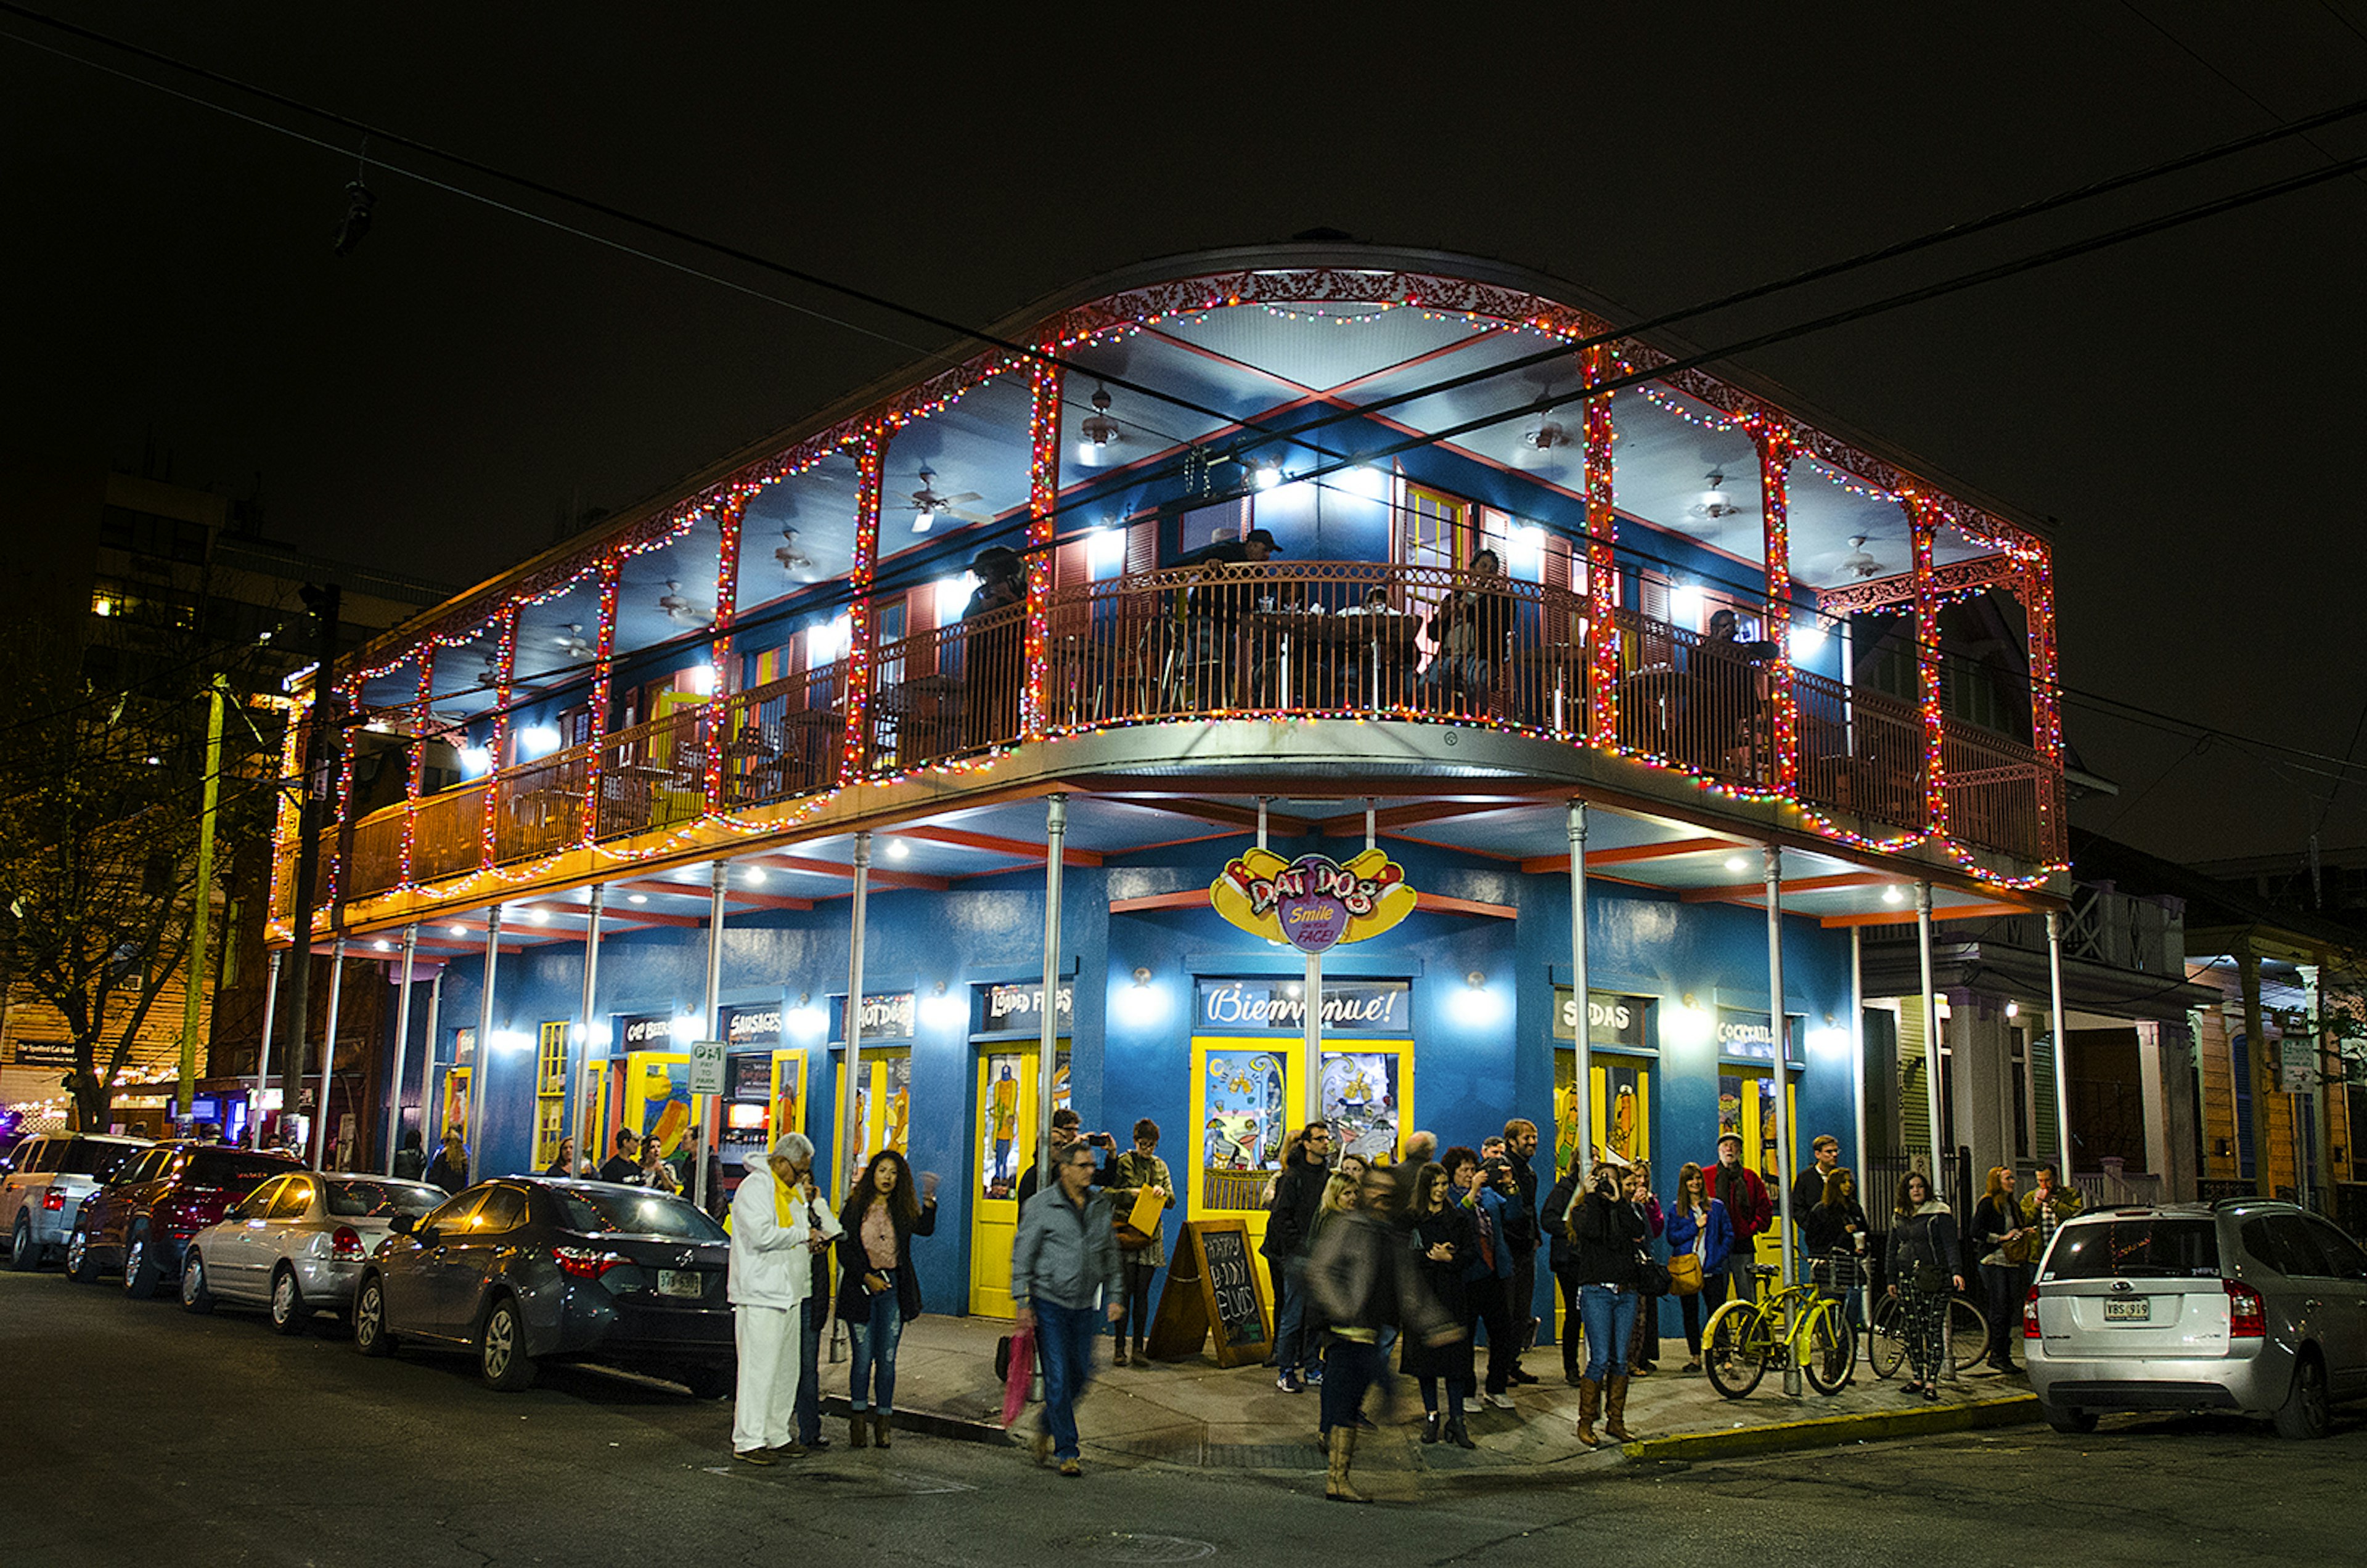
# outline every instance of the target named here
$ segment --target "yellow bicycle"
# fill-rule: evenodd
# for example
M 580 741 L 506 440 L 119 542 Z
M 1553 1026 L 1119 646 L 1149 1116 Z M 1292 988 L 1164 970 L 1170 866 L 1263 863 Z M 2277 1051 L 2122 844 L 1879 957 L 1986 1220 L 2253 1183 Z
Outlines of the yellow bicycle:
M 1772 1292 L 1757 1301 L 1731 1300 L 1713 1314 L 1704 1335 L 1704 1362 L 1710 1381 L 1723 1396 L 1736 1400 L 1752 1393 L 1769 1368 L 1797 1364 L 1812 1387 L 1825 1395 L 1838 1393 L 1852 1377 L 1856 1335 L 1839 1302 L 1819 1297 L 1812 1285 L 1803 1283 Z M 1757 1265 L 1750 1272 L 1770 1283 L 1781 1274 L 1777 1268 Z

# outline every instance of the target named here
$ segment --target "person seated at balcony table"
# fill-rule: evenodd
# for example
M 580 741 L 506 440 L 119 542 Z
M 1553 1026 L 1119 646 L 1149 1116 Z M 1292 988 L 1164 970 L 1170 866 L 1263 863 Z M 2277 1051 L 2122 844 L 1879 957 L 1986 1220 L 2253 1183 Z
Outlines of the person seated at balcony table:
M 1488 714 L 1496 662 L 1503 657 L 1512 623 L 1512 601 L 1502 590 L 1501 562 L 1495 550 L 1484 547 L 1474 555 L 1466 570 L 1466 585 L 1454 590 L 1441 604 L 1430 625 L 1438 648 L 1421 682 L 1423 689 L 1459 702 L 1475 717 Z
M 1364 627 L 1353 647 L 1356 664 L 1368 682 L 1362 700 L 1369 706 L 1404 704 L 1414 688 L 1419 649 L 1406 624 L 1410 618 L 1390 604 L 1388 586 L 1377 583 L 1369 587 L 1361 603 L 1342 610 L 1342 616 L 1373 618 L 1379 625 Z
M 988 546 L 974 558 L 969 570 L 980 581 L 960 615 L 964 629 L 964 678 L 967 695 L 967 746 L 978 748 L 1014 739 L 1018 734 L 1022 688 L 1025 683 L 1023 616 L 995 615 L 1025 602 L 1025 566 L 1019 553 L 1005 546 Z
M 1730 607 L 1715 611 L 1696 649 L 1689 671 L 1703 714 L 1685 728 L 1717 752 L 1748 748 L 1755 760 L 1759 750 L 1759 723 L 1763 705 L 1761 690 L 1761 668 L 1779 652 L 1772 640 L 1739 640 L 1738 615 Z
M 1274 588 L 1253 581 L 1264 574 L 1246 570 L 1271 561 L 1278 547 L 1272 533 L 1254 528 L 1239 540 L 1220 540 L 1184 556 L 1176 565 L 1198 570 L 1184 601 L 1187 660 L 1200 705 L 1248 702 L 1258 659 L 1242 657 L 1239 635 L 1252 611 L 1275 608 Z

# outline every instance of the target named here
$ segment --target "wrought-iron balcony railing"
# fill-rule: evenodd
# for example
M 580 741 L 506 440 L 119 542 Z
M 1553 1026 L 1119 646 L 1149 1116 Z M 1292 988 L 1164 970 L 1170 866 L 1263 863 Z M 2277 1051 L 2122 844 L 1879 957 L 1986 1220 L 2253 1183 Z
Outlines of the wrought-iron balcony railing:
M 1377 563 L 1277 563 L 1228 570 L 1166 569 L 1059 590 L 1048 605 L 1039 687 L 1031 699 L 1025 606 L 1014 605 L 877 647 L 859 694 L 850 691 L 851 661 L 834 662 L 706 703 L 374 816 L 355 826 L 339 895 L 349 899 L 764 807 L 1006 747 L 1036 735 L 1206 718 L 1351 716 L 1500 728 L 1583 745 L 1596 723 L 1589 600 L 1568 590 L 1435 568 Z M 1607 717 L 1617 750 L 1719 782 L 1916 833 L 1929 827 L 1926 727 L 1916 705 L 1803 671 L 1781 671 L 1771 646 L 1723 642 L 1625 610 L 1613 611 Z M 2060 772 L 2030 747 L 1947 719 L 1940 728 L 1941 791 L 1949 838 L 2034 863 L 2061 858 L 2064 829 Z M 285 875 L 275 880 L 274 915 L 286 918 Z

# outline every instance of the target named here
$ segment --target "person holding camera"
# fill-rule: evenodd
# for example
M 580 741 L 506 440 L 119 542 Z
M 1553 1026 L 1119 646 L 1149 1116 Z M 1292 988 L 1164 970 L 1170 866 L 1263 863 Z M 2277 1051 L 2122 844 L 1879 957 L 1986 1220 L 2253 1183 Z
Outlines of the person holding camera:
M 1095 1162 L 1090 1186 L 1108 1188 L 1112 1178 L 1113 1164 L 1104 1156 L 1115 1150 L 1115 1141 L 1108 1133 L 1083 1134 L 1080 1114 L 1072 1109 L 1065 1107 L 1054 1111 L 1048 1134 L 1052 1165 L 1056 1174 L 1063 1163 L 1062 1153 L 1072 1145 L 1083 1145 L 1090 1150 Z M 1037 1167 L 1032 1162 L 1021 1178 L 1016 1190 L 1016 1200 L 1022 1210 L 1037 1190 L 1040 1179 Z
M 1484 1324 L 1489 1341 L 1484 1402 L 1504 1411 L 1516 1408 L 1509 1393 L 1510 1373 L 1517 1350 L 1508 1292 L 1512 1270 L 1512 1250 L 1504 1239 L 1505 1211 L 1512 1183 L 1508 1165 L 1500 1157 L 1485 1161 L 1467 1145 L 1448 1149 L 1442 1159 L 1472 1225 L 1474 1245 L 1463 1269 L 1467 1321 Z
M 1582 1195 L 1568 1221 L 1573 1246 L 1572 1271 L 1580 1281 L 1580 1304 L 1588 1358 L 1581 1380 L 1577 1437 L 1589 1449 L 1599 1446 L 1593 1425 L 1599 1412 L 1603 1416 L 1605 1434 L 1622 1442 L 1630 1438 L 1623 1415 L 1629 1379 L 1625 1352 L 1633 1337 L 1638 1299 L 1638 1254 L 1649 1233 L 1644 1213 L 1625 1189 L 1625 1162 L 1605 1158 L 1597 1163 L 1582 1182 Z

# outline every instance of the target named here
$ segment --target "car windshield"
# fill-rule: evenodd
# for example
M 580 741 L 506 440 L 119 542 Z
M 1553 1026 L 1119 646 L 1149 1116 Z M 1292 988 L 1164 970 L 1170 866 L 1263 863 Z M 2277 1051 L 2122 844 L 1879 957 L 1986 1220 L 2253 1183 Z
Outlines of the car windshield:
M 553 1189 L 547 1190 L 560 1207 L 566 1227 L 589 1234 L 611 1233 L 684 1238 L 705 1243 L 726 1239 L 720 1226 L 691 1204 L 667 1194 L 624 1190 Z
M 223 1149 L 202 1149 L 193 1152 L 188 1168 L 188 1178 L 195 1182 L 215 1186 L 251 1185 L 294 1168 L 293 1161 Z
M 442 1190 L 420 1183 L 388 1180 L 347 1180 L 330 1183 L 327 1188 L 328 1209 L 332 1216 L 389 1219 L 401 1214 L 422 1215 L 446 1199 Z
M 2122 1278 L 2215 1278 L 2220 1272 L 2215 1223 L 2203 1216 L 2131 1216 L 2066 1226 L 2046 1259 L 2044 1280 L 2090 1280 Z

